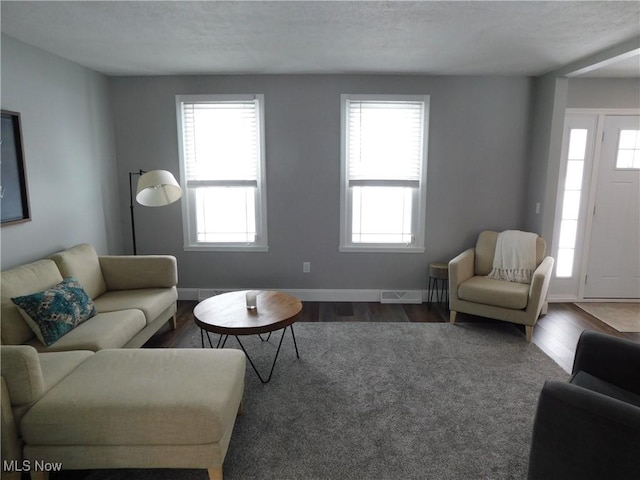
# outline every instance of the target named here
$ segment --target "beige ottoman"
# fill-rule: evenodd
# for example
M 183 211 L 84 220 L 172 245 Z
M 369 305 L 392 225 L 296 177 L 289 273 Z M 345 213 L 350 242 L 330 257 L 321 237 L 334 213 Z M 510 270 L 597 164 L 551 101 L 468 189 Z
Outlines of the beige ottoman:
M 22 419 L 21 428 L 25 443 L 24 458 L 31 461 L 61 462 L 63 469 L 145 468 L 207 468 L 211 479 L 222 479 L 222 468 L 237 414 L 240 410 L 244 387 L 245 355 L 237 350 L 165 349 L 126 350 L 102 350 L 91 356 L 29 409 Z

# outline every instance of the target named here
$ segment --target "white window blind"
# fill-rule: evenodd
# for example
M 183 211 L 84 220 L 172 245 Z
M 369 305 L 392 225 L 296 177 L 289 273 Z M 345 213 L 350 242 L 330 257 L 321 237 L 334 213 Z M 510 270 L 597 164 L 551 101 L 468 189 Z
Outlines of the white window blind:
M 241 96 L 178 96 L 177 100 L 181 155 L 182 172 L 187 196 L 185 239 L 185 248 L 200 247 L 211 247 L 224 249 L 254 247 L 266 250 L 265 186 L 263 180 L 263 155 L 261 95 Z
M 257 186 L 257 174 L 259 157 L 258 124 L 256 100 L 239 102 L 193 103 L 183 103 L 183 112 L 184 150 L 187 186 L 222 185 L 229 186 L 236 183 L 249 186 Z
M 343 119 L 343 146 L 342 159 L 343 179 L 341 209 L 341 251 L 378 248 L 384 250 L 388 248 L 404 251 L 424 250 L 424 205 L 426 180 L 426 139 L 428 108 L 428 97 L 342 95 Z
M 369 184 L 373 181 L 384 181 L 388 186 L 392 183 L 398 186 L 419 187 L 423 154 L 423 131 L 424 103 L 416 101 L 377 101 L 347 100 L 348 133 L 348 172 L 350 186 Z

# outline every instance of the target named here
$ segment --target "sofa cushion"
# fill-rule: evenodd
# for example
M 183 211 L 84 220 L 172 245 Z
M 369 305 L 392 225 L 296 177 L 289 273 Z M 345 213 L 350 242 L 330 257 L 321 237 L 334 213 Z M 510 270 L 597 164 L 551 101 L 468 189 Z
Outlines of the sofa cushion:
M 571 378 L 570 383 L 604 395 L 608 397 L 614 398 L 635 406 L 640 407 L 640 395 L 630 391 L 623 389 L 583 371 L 579 371 Z
M 99 313 L 62 337 L 50 346 L 46 346 L 34 338 L 30 340 L 29 344 L 35 347 L 38 351 L 49 352 L 77 350 L 85 350 L 96 351 L 109 348 L 122 348 L 141 330 L 147 325 L 142 311 L 133 309 L 114 312 Z
M 81 350 L 71 351 L 48 353 L 38 353 L 44 384 L 44 391 L 47 392 L 78 367 L 78 366 L 95 353 L 91 351 Z
M 245 355 L 237 349 L 216 350 L 204 349 L 132 349 L 128 350 L 102 350 L 89 358 L 48 393 L 25 414 L 22 421 L 23 436 L 27 444 L 53 445 L 187 445 L 216 443 L 233 427 L 244 388 Z
M 106 291 L 106 287 L 99 263 L 98 255 L 92 245 L 88 244 L 80 244 L 53 255 L 50 257 L 56 264 L 64 277 L 72 276 L 78 279 L 92 299 L 102 295 Z
M 177 289 L 174 287 L 168 289 L 166 288 L 141 289 L 116 291 L 110 291 L 99 297 L 95 301 L 96 307 L 99 312 L 108 312 L 134 308 L 142 310 L 145 316 L 147 325 L 152 322 L 165 310 L 177 301 Z
M 61 282 L 63 278 L 55 263 L 51 260 L 45 259 L 17 267 L 3 272 L 0 276 L 1 311 L 1 332 L 2 343 L 6 345 L 22 344 L 33 337 L 33 332 L 20 314 L 15 304 L 11 301 L 12 297 L 22 296 L 45 290 Z
M 458 288 L 458 298 L 466 301 L 488 305 L 512 309 L 523 309 L 527 307 L 530 285 L 493 279 L 482 276 L 475 276 L 461 283 Z
M 20 313 L 42 343 L 50 345 L 83 322 L 95 315 L 96 311 L 94 304 L 81 285 L 75 278 L 69 277 L 50 289 L 24 296 L 15 297 L 11 299 L 20 309 Z
M 155 288 L 168 288 L 177 285 L 177 262 L 175 256 L 165 255 L 147 255 L 137 256 L 126 255 L 122 256 L 100 256 L 99 261 L 108 291 Z

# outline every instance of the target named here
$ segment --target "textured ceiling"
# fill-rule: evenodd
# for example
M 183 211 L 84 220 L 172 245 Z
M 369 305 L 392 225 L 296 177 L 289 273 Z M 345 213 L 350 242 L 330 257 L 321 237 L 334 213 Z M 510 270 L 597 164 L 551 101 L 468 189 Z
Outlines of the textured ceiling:
M 620 43 L 640 36 L 640 2 L 587 1 L 525 2 L 448 1 L 384 2 L 331 1 L 327 2 L 237 1 L 233 2 L 201 1 L 160 2 L 152 1 L 104 2 L 15 2 L 3 0 L 1 4 L 1 29 L 4 34 L 109 75 L 133 75 L 239 73 L 379 73 L 481 75 L 540 75 Z M 637 56 L 618 65 L 608 65 L 617 76 L 639 76 L 640 64 Z

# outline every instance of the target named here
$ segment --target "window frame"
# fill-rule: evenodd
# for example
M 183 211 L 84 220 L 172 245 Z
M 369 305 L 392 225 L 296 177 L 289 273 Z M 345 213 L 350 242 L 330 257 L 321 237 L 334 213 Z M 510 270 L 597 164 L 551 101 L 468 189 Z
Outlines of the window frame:
M 341 94 L 341 165 L 340 188 L 340 229 L 339 252 L 386 253 L 425 253 L 426 208 L 429 118 L 430 114 L 430 95 L 389 95 Z M 412 233 L 413 241 L 407 244 L 391 243 L 352 243 L 352 229 L 353 188 L 360 185 L 349 186 L 348 169 L 349 165 L 348 158 L 348 100 L 361 101 L 418 101 L 424 104 L 422 132 L 422 157 L 418 188 L 413 189 L 412 196 Z M 370 186 L 396 186 L 393 180 L 381 180 Z
M 184 194 L 182 203 L 183 217 L 183 225 L 184 251 L 268 252 L 267 219 L 267 207 L 266 198 L 267 194 L 266 177 L 265 142 L 264 101 L 264 94 L 203 94 L 201 95 L 176 95 L 176 109 L 179 159 L 181 182 Z M 183 103 L 190 103 L 245 102 L 250 101 L 257 101 L 258 141 L 259 158 L 257 162 L 257 181 L 255 199 L 256 242 L 200 242 L 197 238 L 197 217 L 196 196 L 195 192 L 198 187 L 188 187 L 187 183 L 185 158 L 184 152 L 183 117 Z M 215 181 L 222 186 L 226 182 L 229 187 L 242 186 L 243 181 L 230 180 L 228 181 Z

